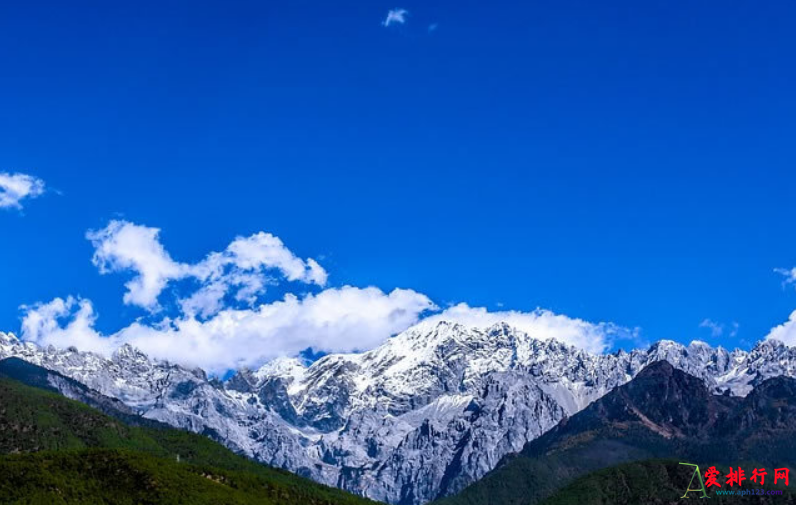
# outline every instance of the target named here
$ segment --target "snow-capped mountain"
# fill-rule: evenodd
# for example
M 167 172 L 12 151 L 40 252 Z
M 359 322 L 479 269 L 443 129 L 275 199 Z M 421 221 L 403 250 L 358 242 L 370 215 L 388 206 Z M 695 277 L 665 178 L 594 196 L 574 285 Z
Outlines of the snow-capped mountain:
M 663 360 L 706 381 L 713 391 L 744 395 L 763 379 L 779 375 L 796 376 L 796 350 L 775 341 L 763 341 L 750 351 L 717 349 L 697 341 L 688 346 L 662 340 L 646 350 L 593 355 L 554 340 L 543 341 L 502 323 L 484 330 L 443 322 L 435 324 L 422 323 L 363 354 L 329 355 L 309 365 L 293 358 L 276 360 L 255 371 L 241 370 L 225 382 L 207 378 L 205 372 L 151 359 L 129 346 L 121 347 L 110 359 L 73 349 L 42 348 L 18 341 L 13 335 L 0 333 L 0 358 L 15 356 L 69 376 L 106 395 L 117 398 L 144 416 L 210 436 L 259 461 L 284 468 L 325 483 L 393 504 L 420 504 L 458 491 L 490 471 L 506 453 L 516 452 L 556 424 L 635 376 L 648 363 Z

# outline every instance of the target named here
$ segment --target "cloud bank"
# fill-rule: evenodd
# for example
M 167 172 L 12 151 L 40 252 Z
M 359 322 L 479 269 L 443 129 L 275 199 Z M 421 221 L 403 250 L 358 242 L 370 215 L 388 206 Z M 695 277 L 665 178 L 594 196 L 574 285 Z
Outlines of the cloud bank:
M 316 260 L 297 257 L 277 236 L 263 232 L 236 238 L 221 252 L 210 252 L 198 263 L 177 262 L 160 242 L 160 229 L 116 219 L 101 229 L 88 231 L 86 236 L 94 248 L 93 262 L 101 274 L 128 274 L 123 302 L 146 310 L 145 316 L 111 334 L 104 334 L 96 329 L 97 314 L 91 300 L 71 296 L 23 307 L 22 339 L 44 346 L 51 345 L 62 348 L 71 346 L 109 356 L 122 344 L 130 344 L 154 357 L 197 367 L 220 374 L 232 368 L 256 367 L 273 358 L 296 355 L 309 348 L 322 353 L 342 353 L 368 350 L 414 325 L 447 320 L 482 329 L 498 322 L 508 323 L 540 339 L 556 339 L 595 353 L 606 351 L 615 337 L 628 337 L 633 332 L 610 323 L 593 323 L 544 310 L 491 312 L 484 308 L 459 304 L 441 311 L 427 295 L 410 289 L 394 289 L 388 293 L 376 287 L 327 287 L 328 273 Z M 267 286 L 295 287 L 298 283 L 303 293 L 283 292 L 279 299 L 266 301 L 262 298 Z M 161 307 L 167 286 L 179 283 L 179 288 L 167 290 L 175 303 Z
M 22 306 L 25 313 L 22 322 L 21 332 L 23 339 L 44 346 L 52 345 L 58 348 L 67 348 L 73 346 L 81 350 L 96 352 L 108 356 L 121 344 L 117 340 L 110 338 L 104 338 L 93 328 L 96 318 L 93 306 L 89 300 L 79 299 L 70 296 L 65 299 L 56 298 L 47 303 L 41 303 L 31 306 Z
M 179 302 L 187 313 L 209 316 L 221 309 L 223 297 L 233 291 L 237 300 L 252 300 L 264 292 L 271 275 L 278 275 L 289 281 L 296 281 L 323 286 L 327 280 L 327 272 L 313 259 L 302 260 L 293 254 L 278 237 L 262 232 L 246 237 L 237 237 L 223 252 L 212 252 L 201 262 L 194 264 L 174 262 L 159 240 L 160 229 L 114 219 L 103 229 L 89 231 L 86 236 L 95 248 L 93 262 L 102 274 L 117 272 L 133 272 L 134 278 L 126 283 L 125 303 L 154 311 L 159 308 L 158 297 L 170 282 L 187 278 L 195 279 L 201 285 L 191 296 Z
M 397 289 L 387 294 L 375 287 L 363 288 L 346 286 L 326 290 L 302 298 L 289 294 L 281 300 L 248 309 L 223 309 L 212 318 L 202 321 L 190 315 L 164 320 L 152 325 L 136 322 L 111 335 L 103 335 L 94 329 L 96 314 L 90 301 L 67 298 L 25 308 L 21 335 L 23 339 L 43 346 L 52 345 L 62 348 L 71 346 L 109 356 L 115 349 L 126 343 L 138 348 L 152 356 L 203 368 L 218 373 L 243 366 L 254 367 L 279 356 L 293 356 L 310 347 L 317 352 L 352 352 L 373 348 L 391 336 L 416 323 L 422 313 L 436 307 L 426 296 L 411 290 Z
M 796 346 L 796 311 L 793 311 L 787 321 L 771 329 L 771 330 L 765 339 L 775 339 L 781 341 L 789 346 Z
M 19 173 L 12 174 L 3 172 L 0 172 L 0 209 L 22 209 L 22 200 L 34 198 L 43 194 L 45 189 L 45 185 L 43 180 L 30 175 Z

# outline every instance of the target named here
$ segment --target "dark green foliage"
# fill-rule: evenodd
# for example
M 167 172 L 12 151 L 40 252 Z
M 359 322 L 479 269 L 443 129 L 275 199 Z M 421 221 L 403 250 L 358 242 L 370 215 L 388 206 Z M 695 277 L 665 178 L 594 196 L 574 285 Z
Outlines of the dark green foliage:
M 365 501 L 343 493 L 305 482 L 299 484 L 299 479 L 285 475 L 270 476 L 185 464 L 136 452 L 99 449 L 89 449 L 77 451 L 50 452 L 0 457 L 0 502 L 5 504 L 80 505 L 110 504 L 121 505 L 169 504 L 211 505 L 286 504 L 319 505 L 365 503 Z
M 142 431 L 127 426 L 80 403 L 68 400 L 57 394 L 32 388 L 7 379 L 0 379 L 0 453 L 34 452 L 42 450 L 59 450 L 98 447 L 128 448 L 155 451 L 159 449 L 156 443 Z
M 482 480 L 467 488 L 461 494 L 439 501 L 440 505 L 485 505 L 489 504 L 514 505 L 522 505 L 535 504 L 578 476 L 606 466 L 636 459 L 650 458 L 650 453 L 616 440 L 601 439 L 568 450 L 548 454 L 539 458 L 517 456 L 508 461 L 497 470 L 485 476 Z
M 199 435 L 167 428 L 131 427 L 82 404 L 41 389 L 33 388 L 8 379 L 0 379 L 0 453 L 6 454 L 0 458 L 0 504 L 187 504 L 194 505 L 250 504 L 353 505 L 373 503 L 338 490 L 317 484 L 287 472 L 266 467 L 235 454 L 219 444 Z
M 681 498 L 685 493 L 693 474 L 693 467 L 679 465 L 678 461 L 664 460 L 645 460 L 621 465 L 597 471 L 580 478 L 542 502 L 542 505 L 634 505 L 638 504 L 663 505 L 681 505 L 685 503 Z M 773 504 L 796 504 L 796 498 L 786 486 L 772 485 L 773 479 L 768 479 L 763 487 L 747 480 L 740 489 L 783 490 L 784 494 L 780 496 L 724 496 L 715 494 L 715 487 L 708 488 L 708 494 L 711 504 L 738 503 Z M 718 467 L 722 476 L 719 480 L 722 489 L 738 489 L 738 486 L 728 488 L 725 483 L 726 467 Z M 742 466 L 747 470 L 747 479 L 751 474 L 751 469 L 757 465 L 750 464 Z M 702 495 L 692 491 L 689 495 L 691 500 L 697 499 Z M 709 465 L 699 465 L 703 474 Z M 700 486 L 695 481 L 692 487 Z

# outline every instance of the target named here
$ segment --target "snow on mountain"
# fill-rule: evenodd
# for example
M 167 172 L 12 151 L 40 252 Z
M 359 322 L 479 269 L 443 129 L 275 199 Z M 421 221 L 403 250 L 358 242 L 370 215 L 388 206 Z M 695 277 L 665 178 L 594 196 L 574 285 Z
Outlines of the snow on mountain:
M 115 397 L 146 417 L 205 434 L 250 457 L 371 498 L 397 504 L 414 505 L 457 492 L 489 471 L 508 453 L 515 452 L 559 422 L 630 379 L 649 363 L 665 359 L 677 368 L 704 379 L 713 391 L 744 395 L 765 378 L 778 375 L 796 376 L 796 350 L 768 339 L 749 351 L 729 351 L 696 341 L 688 346 L 663 340 L 644 350 L 594 355 L 554 340 L 541 340 L 502 323 L 484 330 L 442 322 L 419 324 L 367 353 L 326 356 L 311 364 L 283 357 L 255 371 L 241 370 L 225 382 L 209 379 L 204 372 L 153 359 L 126 345 L 109 359 L 71 349 L 40 348 L 17 340 L 13 335 L 0 333 L 0 358 L 15 356 L 67 375 L 106 395 Z

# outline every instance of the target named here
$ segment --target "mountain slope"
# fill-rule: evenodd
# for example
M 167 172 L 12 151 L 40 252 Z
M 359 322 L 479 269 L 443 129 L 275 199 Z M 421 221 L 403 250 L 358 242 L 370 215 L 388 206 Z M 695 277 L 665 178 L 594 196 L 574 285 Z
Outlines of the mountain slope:
M 16 499 L 26 503 L 277 503 L 349 504 L 372 503 L 340 491 L 322 486 L 280 470 L 270 469 L 239 456 L 205 437 L 168 428 L 129 426 L 92 408 L 49 391 L 25 385 L 3 376 L 0 380 L 0 454 L 6 454 L 0 457 L 0 503 L 13 503 Z M 29 364 L 23 366 L 26 378 L 47 376 L 48 372 Z M 0 363 L 0 370 L 20 370 L 19 363 Z
M 11 358 L 0 360 L 0 376 L 20 382 L 26 385 L 57 393 L 62 396 L 78 401 L 119 420 L 127 425 L 166 428 L 166 424 L 140 416 L 122 402 L 116 399 L 105 396 L 91 389 L 83 384 L 60 373 L 30 363 L 19 358 Z
M 672 367 L 667 361 L 650 364 L 630 382 L 617 388 L 572 417 L 561 421 L 556 427 L 527 445 L 518 456 L 508 459 L 497 469 L 459 495 L 442 501 L 447 505 L 536 504 L 562 486 L 586 473 L 617 464 L 653 458 L 676 458 L 697 463 L 730 464 L 747 461 L 785 466 L 796 464 L 796 380 L 785 377 L 772 378 L 760 384 L 745 398 L 712 394 L 703 381 Z

